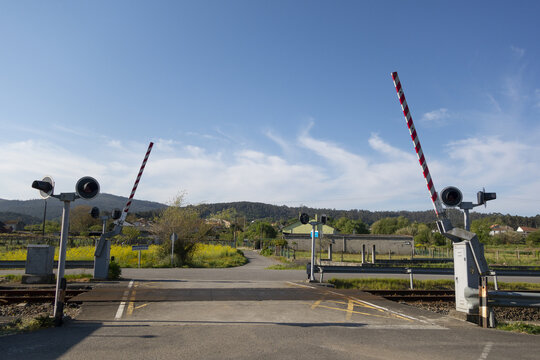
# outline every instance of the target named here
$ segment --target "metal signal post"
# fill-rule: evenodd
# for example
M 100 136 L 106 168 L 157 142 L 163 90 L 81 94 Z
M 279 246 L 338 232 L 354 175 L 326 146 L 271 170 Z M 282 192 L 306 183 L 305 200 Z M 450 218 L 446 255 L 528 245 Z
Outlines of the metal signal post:
M 63 202 L 63 207 L 61 233 L 59 247 L 59 252 L 57 278 L 55 295 L 54 312 L 53 314 L 56 327 L 62 324 L 64 301 L 66 286 L 66 281 L 64 277 L 65 267 L 66 249 L 68 237 L 69 227 L 70 203 L 79 198 L 89 200 L 94 198 L 99 194 L 100 188 L 99 183 L 92 177 L 86 176 L 78 180 L 75 187 L 75 192 L 71 193 L 62 193 L 58 195 L 54 195 L 54 180 L 50 177 L 46 176 L 40 181 L 37 180 L 32 183 L 32 187 L 40 191 L 40 195 L 45 199 L 52 197 L 56 198 Z

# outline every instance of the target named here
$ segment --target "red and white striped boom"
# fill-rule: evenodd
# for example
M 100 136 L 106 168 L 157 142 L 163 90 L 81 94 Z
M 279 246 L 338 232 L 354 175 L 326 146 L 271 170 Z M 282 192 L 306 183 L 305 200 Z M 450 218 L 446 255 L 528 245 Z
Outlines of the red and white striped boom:
M 444 216 L 445 212 L 443 205 L 435 189 L 421 146 L 413 121 L 409 108 L 406 101 L 402 86 L 399 79 L 397 72 L 392 72 L 392 76 L 397 93 L 407 124 L 419 161 L 424 176 L 437 217 Z
M 150 142 L 146 153 L 138 174 L 130 195 L 128 201 L 125 206 L 122 213 L 121 217 L 119 220 L 119 224 L 122 224 L 125 220 L 129 211 L 131 204 L 137 188 L 143 172 L 149 156 L 153 146 L 153 142 Z

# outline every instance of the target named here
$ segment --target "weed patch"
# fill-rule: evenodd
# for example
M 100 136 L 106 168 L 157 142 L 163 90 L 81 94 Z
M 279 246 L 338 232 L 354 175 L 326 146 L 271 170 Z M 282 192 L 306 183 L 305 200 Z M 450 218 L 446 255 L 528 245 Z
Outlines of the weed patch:
M 501 330 L 530 334 L 535 335 L 539 335 L 540 333 L 540 326 L 525 323 L 521 322 L 518 322 L 514 323 L 500 323 L 497 325 L 497 329 Z
M 16 333 L 33 331 L 54 326 L 54 319 L 46 315 L 40 315 L 34 318 L 19 318 L 0 327 L 0 334 L 11 334 Z
M 351 279 L 343 279 L 333 278 L 327 281 L 339 289 L 381 290 L 404 290 L 409 289 L 410 283 L 408 279 L 373 278 Z M 420 290 L 453 290 L 455 284 L 453 280 L 414 280 L 414 288 Z M 520 290 L 540 290 L 540 284 L 534 283 L 511 283 L 499 282 L 499 290 L 515 291 Z M 494 283 L 489 283 L 488 285 L 490 289 L 494 288 Z

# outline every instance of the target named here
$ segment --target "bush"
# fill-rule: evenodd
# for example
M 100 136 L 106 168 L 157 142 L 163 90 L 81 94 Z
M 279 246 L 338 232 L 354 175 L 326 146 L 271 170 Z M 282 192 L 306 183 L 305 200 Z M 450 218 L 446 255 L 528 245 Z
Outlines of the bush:
M 121 269 L 119 264 L 114 261 L 111 261 L 109 264 L 108 277 L 109 280 L 118 280 L 120 277 L 121 273 Z
M 539 230 L 529 234 L 526 239 L 528 245 L 533 246 L 540 246 L 540 230 Z

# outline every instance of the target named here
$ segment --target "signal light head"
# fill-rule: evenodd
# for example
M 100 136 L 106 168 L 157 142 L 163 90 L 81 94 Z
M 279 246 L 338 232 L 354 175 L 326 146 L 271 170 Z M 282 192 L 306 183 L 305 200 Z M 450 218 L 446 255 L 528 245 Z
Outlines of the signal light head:
M 90 212 L 91 217 L 96 219 L 100 217 L 99 216 L 100 211 L 98 207 L 93 207 Z
M 305 213 L 302 213 L 299 218 L 299 219 L 302 224 L 306 224 L 309 223 L 309 215 Z
M 93 177 L 86 176 L 78 180 L 75 187 L 77 195 L 82 198 L 87 200 L 91 199 L 95 197 L 99 194 L 100 188 L 99 183 Z
M 52 178 L 48 176 L 45 176 L 41 181 L 37 180 L 33 181 L 32 185 L 31 186 L 35 189 L 40 190 L 40 196 L 44 199 L 46 199 L 52 195 L 54 190 L 54 182 Z
M 477 199 L 478 205 L 486 204 L 486 202 L 492 200 L 496 199 L 496 193 L 489 193 L 485 192 L 485 188 L 483 191 L 479 191 L 477 194 Z
M 443 189 L 440 194 L 441 198 L 441 200 L 446 206 L 451 207 L 455 207 L 460 205 L 462 201 L 463 197 L 462 193 L 461 192 L 457 187 L 450 186 Z
M 113 220 L 118 220 L 121 216 L 121 210 L 117 208 L 115 208 L 112 212 L 112 216 L 111 216 Z

